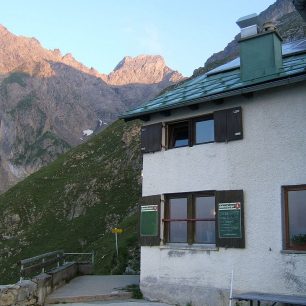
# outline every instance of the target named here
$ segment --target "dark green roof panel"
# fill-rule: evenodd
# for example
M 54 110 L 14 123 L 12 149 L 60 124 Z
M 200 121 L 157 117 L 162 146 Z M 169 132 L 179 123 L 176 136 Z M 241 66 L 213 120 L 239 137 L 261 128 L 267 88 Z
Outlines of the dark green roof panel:
M 126 112 L 120 117 L 128 119 L 140 117 L 143 115 L 149 114 L 161 111 L 180 107 L 194 103 L 202 102 L 200 100 L 213 95 L 225 93 L 234 90 L 263 83 L 267 79 L 259 78 L 246 81 L 243 82 L 240 77 L 239 59 L 236 59 L 231 62 L 221 66 L 205 74 L 187 81 L 168 92 L 156 98 L 151 100 L 136 108 Z M 303 40 L 283 45 L 283 66 L 279 73 L 273 74 L 269 76 L 269 80 L 276 80 L 303 73 L 306 73 L 306 39 Z

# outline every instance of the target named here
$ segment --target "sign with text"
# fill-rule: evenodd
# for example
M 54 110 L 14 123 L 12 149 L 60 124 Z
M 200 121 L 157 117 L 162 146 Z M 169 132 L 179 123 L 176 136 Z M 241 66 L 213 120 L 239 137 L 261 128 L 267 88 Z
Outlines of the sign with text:
M 241 203 L 239 202 L 235 202 L 233 203 L 218 203 L 218 226 L 219 238 L 241 238 L 242 236 L 241 223 Z
M 140 227 L 140 235 L 143 236 L 157 236 L 158 234 L 158 209 L 158 205 L 144 205 L 146 206 L 141 206 Z
M 123 231 L 123 229 L 119 228 L 113 228 L 112 231 L 112 233 L 117 234 L 121 234 Z

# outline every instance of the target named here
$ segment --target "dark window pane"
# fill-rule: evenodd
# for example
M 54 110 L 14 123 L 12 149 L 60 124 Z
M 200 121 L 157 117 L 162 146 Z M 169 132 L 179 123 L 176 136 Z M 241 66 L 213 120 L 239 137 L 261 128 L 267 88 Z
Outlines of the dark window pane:
M 215 197 L 213 196 L 203 196 L 199 197 L 196 197 L 195 200 L 195 212 L 196 218 L 215 218 Z
M 205 197 L 195 197 L 195 219 L 215 219 L 215 196 L 207 196 Z M 196 221 L 195 224 L 195 236 L 194 234 L 195 243 L 211 243 L 211 244 L 215 243 L 215 221 Z
M 213 119 L 208 119 L 210 120 L 197 121 L 195 124 L 195 143 L 198 144 L 210 142 L 213 142 L 214 140 L 214 123 Z
M 215 221 L 197 221 L 195 225 L 195 243 L 201 243 L 214 244 L 215 242 Z
M 289 230 L 290 244 L 306 246 L 306 190 L 301 190 L 297 191 L 288 191 L 288 200 L 289 222 Z
M 172 242 L 187 242 L 187 222 L 185 221 L 172 221 L 169 225 L 169 241 Z M 170 199 L 169 202 L 169 214 L 170 219 L 187 219 L 187 198 L 177 198 L 175 199 Z
M 179 147 L 186 146 L 189 144 L 189 127 L 188 122 L 183 122 L 185 123 L 180 123 L 176 125 L 171 126 L 170 129 L 171 130 L 170 147 L 173 148 Z
M 187 242 L 187 222 L 185 221 L 178 221 L 176 222 L 171 222 L 170 225 L 169 241 L 175 243 L 182 243 Z

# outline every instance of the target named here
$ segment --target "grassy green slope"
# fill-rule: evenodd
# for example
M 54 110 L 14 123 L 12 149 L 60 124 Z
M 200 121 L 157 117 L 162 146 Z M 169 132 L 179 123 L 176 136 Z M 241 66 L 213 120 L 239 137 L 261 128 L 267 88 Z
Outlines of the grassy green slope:
M 63 155 L 54 162 L 29 177 L 12 188 L 0 197 L 0 284 L 17 281 L 18 277 L 18 270 L 17 261 L 21 259 L 58 249 L 63 249 L 67 252 L 82 252 L 94 250 L 96 254 L 95 273 L 123 273 L 127 266 L 135 270 L 138 264 L 137 235 L 137 203 L 141 194 L 140 185 L 140 174 L 141 160 L 139 138 L 140 126 L 138 122 L 126 124 L 121 121 L 117 121 L 99 134 L 80 146 Z M 116 259 L 114 237 L 110 230 L 116 226 L 121 226 L 125 231 L 119 238 L 119 260 Z

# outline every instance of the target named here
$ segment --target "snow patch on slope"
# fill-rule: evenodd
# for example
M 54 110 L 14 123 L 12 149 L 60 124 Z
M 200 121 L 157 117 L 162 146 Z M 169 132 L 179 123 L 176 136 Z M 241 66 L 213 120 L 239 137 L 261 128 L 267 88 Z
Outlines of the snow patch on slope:
M 90 136 L 93 132 L 93 130 L 89 129 L 85 130 L 83 130 L 83 136 Z

